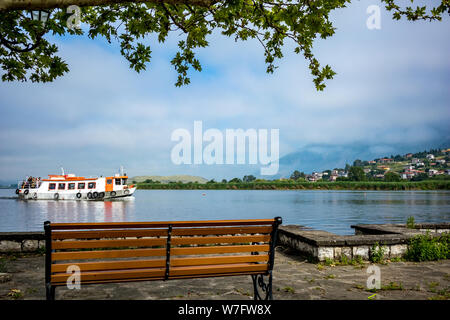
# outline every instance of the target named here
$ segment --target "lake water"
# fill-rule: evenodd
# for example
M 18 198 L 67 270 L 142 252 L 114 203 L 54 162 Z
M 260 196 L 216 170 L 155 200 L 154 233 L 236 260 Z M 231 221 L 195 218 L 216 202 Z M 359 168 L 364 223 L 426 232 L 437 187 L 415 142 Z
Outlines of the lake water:
M 0 191 L 0 232 L 19 231 L 43 231 L 43 221 L 49 220 L 53 222 L 102 222 L 192 220 L 272 218 L 281 215 L 284 224 L 298 224 L 343 235 L 354 233 L 350 226 L 354 224 L 369 223 L 405 223 L 409 216 L 414 216 L 416 222 L 450 222 L 450 191 L 330 191 L 312 190 L 308 191 L 242 190 L 137 190 L 133 198 L 111 201 L 49 201 L 45 200 L 29 201 L 16 200 L 14 190 L 4 189 Z

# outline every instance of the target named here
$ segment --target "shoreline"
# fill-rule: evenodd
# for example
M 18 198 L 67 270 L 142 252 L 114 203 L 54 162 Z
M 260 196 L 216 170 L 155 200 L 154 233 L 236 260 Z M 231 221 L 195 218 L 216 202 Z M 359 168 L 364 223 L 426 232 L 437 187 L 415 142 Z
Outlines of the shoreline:
M 450 190 L 450 180 L 444 180 L 442 181 L 430 181 L 408 182 L 386 182 L 370 181 L 364 182 L 350 181 L 328 182 L 302 182 L 288 181 L 266 182 L 244 183 L 207 183 L 203 184 L 197 183 L 141 183 L 136 185 L 138 190 L 370 190 L 377 191 L 428 190 Z

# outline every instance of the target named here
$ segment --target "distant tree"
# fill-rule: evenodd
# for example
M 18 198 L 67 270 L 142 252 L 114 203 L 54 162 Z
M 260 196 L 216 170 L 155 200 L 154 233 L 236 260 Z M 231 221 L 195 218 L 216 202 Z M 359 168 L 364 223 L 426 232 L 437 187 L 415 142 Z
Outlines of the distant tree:
M 206 183 L 209 184 L 213 184 L 217 182 L 213 179 L 211 179 L 211 180 Z
M 441 174 L 443 175 L 436 175 L 428 178 L 428 179 L 433 180 L 450 180 L 450 176 L 446 174 Z
M 323 173 L 322 180 L 327 181 L 329 181 L 331 177 L 331 170 L 327 170 L 323 171 Z
M 366 176 L 363 169 L 360 167 L 353 166 L 349 168 L 348 172 L 348 176 L 349 180 L 354 181 L 364 181 L 366 180 Z
M 425 151 L 416 153 L 414 154 L 413 155 L 414 158 L 425 158 L 428 153 L 426 150 Z
M 243 181 L 239 178 L 234 178 L 230 180 L 229 183 L 240 183 Z
M 367 175 L 368 176 L 371 178 L 374 178 L 374 176 L 380 174 L 384 174 L 384 170 L 382 170 L 375 168 L 376 169 L 372 169 Z
M 384 176 L 384 181 L 389 182 L 397 182 L 401 181 L 401 179 L 400 175 L 394 172 L 387 172 Z
M 147 179 L 143 182 L 148 183 L 153 183 L 153 180 L 151 179 Z
M 291 174 L 290 179 L 293 180 L 297 180 L 301 178 L 305 178 L 306 176 L 304 172 L 300 172 L 297 170 L 296 170 Z
M 250 183 L 248 182 L 252 182 L 257 179 L 256 178 L 256 177 L 252 175 L 247 175 L 243 177 L 243 182 Z
M 227 180 L 226 179 L 222 179 L 222 183 L 227 183 Z
M 363 166 L 363 161 L 359 159 L 358 159 L 353 162 L 353 166 L 359 167 Z
M 419 174 L 415 176 L 410 180 L 413 181 L 419 181 L 428 180 L 429 178 L 427 174 L 425 173 L 419 173 Z

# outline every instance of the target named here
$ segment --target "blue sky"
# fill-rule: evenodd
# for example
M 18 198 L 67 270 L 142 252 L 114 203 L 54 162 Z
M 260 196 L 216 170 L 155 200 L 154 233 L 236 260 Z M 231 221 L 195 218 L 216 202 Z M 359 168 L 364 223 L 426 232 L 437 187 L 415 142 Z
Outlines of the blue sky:
M 381 30 L 367 30 L 367 6 L 380 2 L 362 0 L 334 13 L 332 19 L 337 30 L 332 38 L 316 41 L 314 52 L 321 63 L 330 65 L 338 73 L 323 92 L 316 92 L 305 58 L 292 52 L 293 44 L 286 43 L 284 59 L 278 62 L 279 67 L 274 74 L 266 74 L 263 51 L 257 41 L 236 42 L 217 33 L 209 37 L 210 46 L 197 52 L 203 67 L 203 72 L 190 71 L 191 84 L 182 88 L 175 88 L 176 74 L 169 62 L 176 52 L 177 34 L 172 35 L 163 46 L 152 37 L 148 41 L 152 46 L 152 60 L 147 69 L 139 74 L 129 68 L 126 60 L 121 56 L 117 45 L 108 45 L 103 39 L 91 40 L 86 36 L 55 39 L 60 49 L 60 56 L 69 64 L 70 73 L 52 83 L 0 83 L 0 178 L 14 180 L 26 175 L 44 176 L 59 171 L 60 166 L 79 175 L 104 175 L 115 173 L 121 164 L 129 175 L 156 175 L 189 174 L 219 179 L 245 175 L 259 167 L 244 165 L 173 165 L 169 154 L 175 143 L 169 138 L 175 129 L 184 128 L 192 132 L 194 120 L 202 120 L 204 129 L 280 129 L 280 157 L 309 146 L 338 145 L 350 151 L 354 146 L 364 144 L 374 156 L 394 153 L 398 146 L 416 151 L 424 146 L 435 147 L 450 140 L 450 66 L 449 17 L 438 23 L 393 21 L 389 13 L 382 9 Z

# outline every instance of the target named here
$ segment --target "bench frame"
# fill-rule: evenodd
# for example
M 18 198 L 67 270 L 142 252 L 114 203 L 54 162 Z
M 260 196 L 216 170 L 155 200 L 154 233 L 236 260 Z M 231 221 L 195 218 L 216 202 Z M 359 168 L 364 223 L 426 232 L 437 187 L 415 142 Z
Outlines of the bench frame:
M 270 236 L 268 255 L 267 268 L 264 272 L 241 272 L 234 274 L 212 274 L 196 276 L 189 275 L 188 278 L 219 277 L 225 276 L 244 275 L 246 274 L 251 276 L 253 282 L 254 296 L 254 300 L 273 300 L 272 289 L 272 272 L 274 264 L 276 243 L 277 239 L 278 228 L 282 221 L 282 217 L 276 217 L 270 220 L 272 223 L 272 229 Z M 52 249 L 52 234 L 53 228 L 49 220 L 44 223 L 46 249 L 45 258 L 45 276 L 46 300 L 54 300 L 56 287 L 62 284 L 56 285 L 51 283 L 52 271 L 52 254 L 55 250 Z M 173 226 L 179 223 L 184 223 L 183 221 L 175 221 L 171 222 L 162 222 L 162 224 L 167 224 L 167 230 L 165 262 L 165 275 L 163 279 L 146 279 L 147 281 L 156 280 L 170 280 L 169 273 L 171 269 L 170 263 L 171 261 L 172 238 L 172 230 Z M 191 221 L 186 223 L 209 223 L 220 222 L 219 226 L 229 227 L 237 225 L 241 222 L 244 226 L 246 222 L 251 222 L 254 220 L 225 220 L 213 221 Z M 81 223 L 79 224 L 54 224 L 58 226 L 71 225 L 70 229 L 77 231 L 83 229 L 83 225 L 89 225 Z M 133 229 L 128 225 L 137 224 L 124 222 L 122 223 L 117 223 L 121 230 Z M 125 279 L 119 279 L 104 281 L 97 281 L 94 283 L 102 283 L 121 282 Z M 111 223 L 95 223 L 100 229 L 102 225 L 111 225 Z M 144 279 L 140 280 L 124 280 L 127 281 L 145 281 Z M 251 252 L 251 255 L 258 255 L 258 252 Z M 251 245 L 258 245 L 258 243 L 252 242 Z M 264 278 L 267 277 L 267 282 Z

